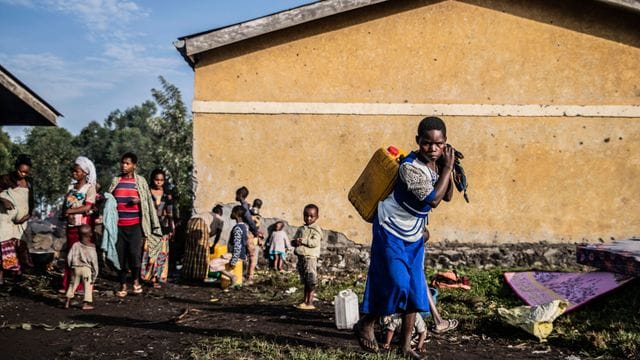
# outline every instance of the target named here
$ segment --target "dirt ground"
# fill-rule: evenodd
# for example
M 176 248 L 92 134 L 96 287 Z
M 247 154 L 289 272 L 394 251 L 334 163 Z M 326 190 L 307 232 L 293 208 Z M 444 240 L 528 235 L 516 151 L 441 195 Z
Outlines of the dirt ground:
M 99 279 L 96 285 L 94 310 L 84 311 L 79 308 L 81 297 L 77 296 L 75 306 L 67 310 L 61 307 L 61 297 L 54 291 L 22 286 L 6 286 L 0 289 L 0 359 L 127 359 L 150 358 L 157 359 L 188 358 L 188 348 L 202 339 L 217 336 L 246 337 L 251 336 L 282 344 L 296 344 L 310 347 L 337 348 L 361 351 L 351 331 L 336 329 L 333 318 L 333 305 L 329 302 L 319 302 L 317 310 L 308 312 L 295 309 L 291 297 L 282 289 L 274 288 L 268 280 L 259 281 L 256 285 L 226 292 L 214 286 L 170 283 L 161 289 L 145 288 L 144 294 L 120 299 L 114 296 L 115 281 Z M 464 333 L 460 330 L 442 336 L 429 333 L 427 345 L 430 359 L 565 359 L 572 353 L 568 350 L 552 348 L 534 341 L 516 342 L 480 334 Z M 46 330 L 41 324 L 55 326 L 61 323 L 94 323 L 95 327 L 64 330 L 58 328 Z M 33 329 L 11 328 L 25 323 L 31 324 Z

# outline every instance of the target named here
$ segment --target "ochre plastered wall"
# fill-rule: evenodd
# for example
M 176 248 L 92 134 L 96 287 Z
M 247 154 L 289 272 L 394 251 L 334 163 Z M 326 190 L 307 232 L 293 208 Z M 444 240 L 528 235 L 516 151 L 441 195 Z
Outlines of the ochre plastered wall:
M 560 27 L 474 4 L 444 1 L 396 12 L 387 7 L 384 16 L 373 16 L 365 22 L 342 18 L 340 26 L 333 26 L 328 20 L 212 52 L 200 60 L 195 73 L 195 100 L 230 101 L 504 104 L 640 105 L 640 51 L 633 33 L 618 35 L 622 41 L 572 30 L 581 26 L 570 18 Z M 449 140 L 466 154 L 464 164 L 469 176 L 471 204 L 467 204 L 459 197 L 433 211 L 431 227 L 434 238 L 475 242 L 551 241 L 558 242 L 620 238 L 640 234 L 640 118 L 537 117 L 443 117 L 449 128 Z M 336 230 L 361 243 L 370 242 L 370 225 L 362 221 L 347 200 L 347 192 L 376 148 L 392 144 L 411 150 L 419 116 L 205 114 L 194 113 L 194 159 L 198 182 L 195 207 L 199 210 L 209 209 L 215 202 L 232 202 L 235 188 L 244 184 L 252 191 L 250 196 L 264 199 L 264 216 L 284 218 L 295 225 L 300 223 L 303 204 L 313 202 L 321 206 L 321 226 Z

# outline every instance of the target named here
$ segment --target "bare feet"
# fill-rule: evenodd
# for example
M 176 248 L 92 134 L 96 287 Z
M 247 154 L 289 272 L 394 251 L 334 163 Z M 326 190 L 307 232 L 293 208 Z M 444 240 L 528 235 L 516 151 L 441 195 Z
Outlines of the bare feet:
M 68 299 L 66 300 L 64 305 L 64 309 L 68 309 L 70 306 L 71 300 L 70 298 L 66 298 Z

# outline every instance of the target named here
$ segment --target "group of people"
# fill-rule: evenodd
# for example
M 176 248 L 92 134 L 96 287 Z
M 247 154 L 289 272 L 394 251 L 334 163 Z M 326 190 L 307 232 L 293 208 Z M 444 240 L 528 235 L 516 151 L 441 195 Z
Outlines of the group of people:
M 387 349 L 395 328 L 401 328 L 399 351 L 405 356 L 414 359 L 424 359 L 421 339 L 419 348 L 411 348 L 411 338 L 414 327 L 423 328 L 416 316 L 421 312 L 429 312 L 434 316 L 436 333 L 456 328 L 458 321 L 441 319 L 436 309 L 424 275 L 425 242 L 430 237 L 427 228 L 428 213 L 443 201 L 450 201 L 453 194 L 452 170 L 455 162 L 455 149 L 447 143 L 446 125 L 439 117 L 426 117 L 419 123 L 415 140 L 418 148 L 402 159 L 393 192 L 380 202 L 373 220 L 371 258 L 362 306 L 363 316 L 353 329 L 363 349 L 374 352 L 380 351 L 374 330 L 376 322 L 385 316 L 389 332 L 382 347 Z M 132 274 L 132 293 L 142 293 L 141 280 L 147 280 L 158 286 L 168 278 L 168 239 L 174 232 L 171 195 L 164 191 L 165 174 L 159 169 L 151 174 L 151 189 L 144 178 L 136 174 L 137 156 L 128 152 L 121 159 L 121 174 L 115 177 L 104 196 L 101 227 L 104 233 L 102 248 L 118 270 L 120 286 L 115 295 L 124 298 L 128 293 L 127 275 Z M 233 285 L 242 281 L 242 263 L 247 262 L 247 285 L 253 282 L 258 256 L 258 249 L 265 237 L 260 225 L 260 209 L 262 202 L 258 199 L 250 207 L 247 201 L 248 189 L 243 186 L 236 191 L 237 206 L 232 207 L 231 218 L 235 222 L 224 254 L 212 258 L 224 224 L 222 206 L 215 206 L 211 212 L 196 215 L 189 220 L 183 272 L 194 279 L 205 279 L 211 270 L 227 276 Z M 78 157 L 73 167 L 71 184 L 64 202 L 64 215 L 67 220 L 68 266 L 63 278 L 63 289 L 70 300 L 77 285 L 83 280 L 85 288 L 85 308 L 91 308 L 90 288 L 98 273 L 93 242 L 96 219 L 94 215 L 98 195 L 95 168 L 88 158 Z M 21 234 L 33 208 L 33 192 L 27 176 L 32 165 L 29 156 L 20 155 L 15 163 L 15 172 L 0 177 L 0 221 L 3 229 L 0 240 L 2 258 L 0 280 L 4 271 L 19 271 L 17 251 Z M 282 270 L 283 260 L 289 247 L 293 247 L 298 258 L 297 267 L 304 289 L 304 301 L 296 307 L 305 310 L 313 309 L 314 290 L 317 284 L 317 262 L 323 237 L 321 228 L 317 224 L 320 209 L 312 203 L 303 208 L 303 224 L 290 242 L 282 222 L 276 223 L 269 237 L 271 241 L 267 249 L 276 270 Z
M 220 252 L 218 245 L 224 225 L 223 206 L 217 205 L 209 212 L 205 212 L 194 215 L 188 222 L 182 276 L 188 279 L 206 281 L 211 279 L 211 274 L 227 277 L 230 286 L 250 285 L 254 283 L 255 272 L 261 247 L 268 257 L 270 264 L 275 271 L 283 271 L 283 264 L 288 253 L 291 248 L 297 257 L 297 270 L 305 289 L 303 302 L 295 307 L 304 310 L 314 310 L 314 294 L 317 283 L 317 260 L 320 255 L 321 243 L 323 236 L 322 230 L 316 222 L 319 216 L 319 207 L 314 204 L 307 204 L 303 210 L 304 225 L 298 228 L 292 240 L 288 237 L 283 221 L 276 221 L 268 230 L 266 235 L 260 210 L 262 206 L 262 200 L 256 198 L 250 207 L 248 200 L 249 190 L 243 186 L 236 190 L 235 200 L 239 203 L 231 208 L 230 219 L 235 222 L 230 232 L 226 246 Z M 246 272 L 246 281 L 243 277 Z
M 142 292 L 141 281 L 149 281 L 155 288 L 167 281 L 168 272 L 169 240 L 175 232 L 172 194 L 165 188 L 166 174 L 162 169 L 153 170 L 150 177 L 151 186 L 135 172 L 138 160 L 134 153 L 126 153 L 121 157 L 120 166 L 121 173 L 113 179 L 106 192 L 101 193 L 94 164 L 84 156 L 77 157 L 71 167 L 71 182 L 64 197 L 60 214 L 66 229 L 65 265 L 59 292 L 66 295 L 65 308 L 78 290 L 84 292 L 83 309 L 92 309 L 92 288 L 102 265 L 97 254 L 102 253 L 118 273 L 119 287 L 115 296 L 124 297 L 129 294 L 127 281 L 128 273 L 132 278 L 132 292 L 138 294 Z M 25 225 L 33 210 L 33 188 L 27 177 L 33 164 L 29 156 L 19 155 L 15 163 L 15 171 L 0 177 L 0 243 L 2 250 L 2 265 L 0 274 L 9 271 L 19 274 L 20 270 L 19 257 Z M 96 249 L 96 241 L 101 247 Z M 4 276 L 0 275 L 0 285 Z

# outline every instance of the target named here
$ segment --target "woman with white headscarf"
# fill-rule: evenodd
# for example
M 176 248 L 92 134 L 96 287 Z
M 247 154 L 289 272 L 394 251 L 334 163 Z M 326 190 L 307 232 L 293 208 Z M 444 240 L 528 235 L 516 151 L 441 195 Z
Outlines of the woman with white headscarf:
M 87 224 L 93 226 L 93 218 L 91 215 L 91 210 L 96 198 L 96 174 L 95 167 L 92 161 L 82 155 L 75 159 L 71 172 L 72 180 L 63 202 L 63 215 L 67 222 L 67 230 L 66 232 L 67 240 L 66 246 L 67 252 L 75 243 L 80 241 L 80 225 Z M 63 276 L 61 292 L 66 291 L 73 277 L 73 270 L 67 267 Z M 82 290 L 82 283 L 77 290 Z

